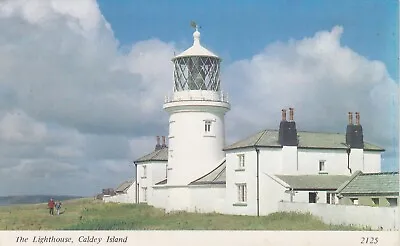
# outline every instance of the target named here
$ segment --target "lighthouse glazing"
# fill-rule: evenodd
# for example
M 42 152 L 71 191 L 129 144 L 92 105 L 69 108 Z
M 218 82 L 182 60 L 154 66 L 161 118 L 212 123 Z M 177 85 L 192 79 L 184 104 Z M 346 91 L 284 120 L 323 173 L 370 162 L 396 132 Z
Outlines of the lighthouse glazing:
M 179 188 L 186 186 L 191 182 L 209 172 L 219 165 L 225 159 L 225 154 L 223 150 L 225 143 L 225 132 L 224 119 L 225 115 L 230 109 L 230 105 L 225 94 L 221 91 L 220 74 L 220 67 L 221 59 L 200 44 L 200 33 L 197 27 L 193 35 L 194 41 L 191 47 L 182 53 L 176 56 L 172 60 L 174 67 L 174 81 L 173 92 L 171 96 L 167 96 L 163 107 L 169 114 L 169 151 L 167 171 L 167 186 Z M 170 199 L 183 199 L 176 197 L 170 191 Z

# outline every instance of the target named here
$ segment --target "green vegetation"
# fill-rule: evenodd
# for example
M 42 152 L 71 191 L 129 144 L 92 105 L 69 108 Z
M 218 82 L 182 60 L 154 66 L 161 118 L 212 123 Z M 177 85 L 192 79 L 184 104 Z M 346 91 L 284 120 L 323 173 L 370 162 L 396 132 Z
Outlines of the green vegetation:
M 74 196 L 58 195 L 24 195 L 22 196 L 0 196 L 0 206 L 8 205 L 25 204 L 34 204 L 47 202 L 50 197 L 51 197 L 55 200 L 67 200 L 81 198 L 83 197 Z
M 275 213 L 268 216 L 259 217 L 213 214 L 202 214 L 181 212 L 167 214 L 163 210 L 140 204 L 105 204 L 101 201 L 86 198 L 67 201 L 63 202 L 66 212 L 59 216 L 49 216 L 46 204 L 24 205 L 16 206 L 0 207 L 0 229 L 15 230 L 121 230 L 129 229 L 144 230 L 257 230 L 369 230 L 369 228 L 360 228 L 352 226 L 336 225 L 329 225 L 325 224 L 310 214 L 288 213 Z

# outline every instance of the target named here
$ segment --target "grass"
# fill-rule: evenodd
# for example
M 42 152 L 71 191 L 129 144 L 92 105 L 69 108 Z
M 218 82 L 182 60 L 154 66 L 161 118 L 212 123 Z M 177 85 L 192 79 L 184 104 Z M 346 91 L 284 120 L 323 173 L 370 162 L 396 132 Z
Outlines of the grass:
M 49 216 L 46 204 L 24 205 L 0 207 L 0 230 L 125 230 L 129 229 L 142 230 L 370 230 L 369 228 L 341 225 L 328 225 L 310 214 L 290 213 L 276 213 L 260 217 L 215 214 L 215 213 L 206 214 L 181 212 L 173 213 L 166 213 L 161 209 L 157 209 L 147 205 L 141 204 L 115 204 L 109 203 L 105 204 L 101 201 L 86 198 L 67 201 L 62 203 L 67 212 L 59 216 Z

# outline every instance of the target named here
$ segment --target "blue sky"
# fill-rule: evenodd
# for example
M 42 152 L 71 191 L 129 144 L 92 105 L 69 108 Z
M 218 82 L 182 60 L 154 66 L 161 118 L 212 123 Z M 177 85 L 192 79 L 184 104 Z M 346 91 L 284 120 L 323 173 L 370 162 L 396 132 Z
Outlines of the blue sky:
M 343 45 L 348 46 L 355 51 L 370 59 L 383 61 L 386 65 L 391 76 L 398 81 L 398 39 L 399 35 L 398 14 L 398 1 L 394 0 L 345 0 L 323 1 L 318 0 L 298 1 L 289 0 L 275 1 L 268 0 L 262 1 L 231 1 L 227 2 L 207 0 L 199 1 L 147 1 L 121 0 L 117 1 L 99 0 L 99 5 L 104 16 L 111 24 L 116 37 L 123 45 L 128 45 L 138 41 L 153 38 L 158 38 L 167 42 L 191 42 L 191 38 L 188 34 L 190 20 L 196 20 L 206 31 L 205 38 L 208 46 L 219 52 L 224 59 L 234 60 L 243 59 L 253 55 L 263 49 L 268 43 L 293 39 L 301 39 L 321 30 L 328 30 L 337 24 L 342 26 L 346 29 L 342 39 Z
M 317 0 L 301 1 L 284 0 L 280 1 L 230 1 L 228 6 L 225 1 L 216 1 L 208 0 L 195 2 L 191 1 L 138 1 L 124 0 L 116 1 L 98 0 L 100 9 L 107 20 L 112 26 L 115 35 L 123 47 L 139 41 L 156 38 L 166 42 L 175 42 L 179 48 L 184 48 L 191 44 L 190 28 L 189 24 L 191 20 L 197 21 L 202 28 L 203 32 L 202 38 L 208 47 L 222 56 L 226 63 L 249 58 L 263 50 L 268 44 L 278 42 L 287 42 L 292 39 L 297 40 L 309 37 L 322 30 L 328 30 L 337 25 L 342 26 L 345 31 L 341 38 L 341 45 L 347 47 L 368 59 L 382 61 L 393 79 L 398 82 L 399 26 L 398 21 L 398 5 L 396 0 L 379 1 L 371 0 L 350 1 L 346 0 L 324 1 Z M 384 165 L 384 169 L 390 170 L 396 167 L 390 158 L 390 164 Z M 388 105 L 393 111 L 397 109 L 397 105 Z M 390 152 L 396 151 L 396 147 L 390 146 Z M 395 135 L 392 141 L 397 143 L 398 139 Z M 392 119 L 394 125 L 396 120 Z
M 296 124 L 299 130 L 344 133 L 347 122 L 347 111 L 360 112 L 366 140 L 387 149 L 383 156 L 382 171 L 398 170 L 398 106 L 395 98 L 398 87 L 398 0 L 348 0 L 202 1 L 62 0 L 17 0 L 0 0 L 0 128 L 0 195 L 46 193 L 57 185 L 61 194 L 92 195 L 107 187 L 115 187 L 123 181 L 133 177 L 132 161 L 154 150 L 156 136 L 168 135 L 168 115 L 162 108 L 165 96 L 172 91 L 172 58 L 175 51 L 183 51 L 193 43 L 190 21 L 195 20 L 201 27 L 201 43 L 222 58 L 222 89 L 229 94 L 231 108 L 225 119 L 227 145 L 262 130 L 279 128 L 281 108 L 294 107 Z

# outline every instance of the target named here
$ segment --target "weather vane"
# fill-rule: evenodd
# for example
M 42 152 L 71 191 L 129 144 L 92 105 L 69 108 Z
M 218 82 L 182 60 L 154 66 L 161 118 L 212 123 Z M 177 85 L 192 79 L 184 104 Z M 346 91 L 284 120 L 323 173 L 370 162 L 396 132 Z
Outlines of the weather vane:
M 193 27 L 197 32 L 199 28 L 201 28 L 195 21 L 191 21 L 191 25 L 190 23 L 191 27 Z

